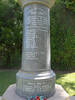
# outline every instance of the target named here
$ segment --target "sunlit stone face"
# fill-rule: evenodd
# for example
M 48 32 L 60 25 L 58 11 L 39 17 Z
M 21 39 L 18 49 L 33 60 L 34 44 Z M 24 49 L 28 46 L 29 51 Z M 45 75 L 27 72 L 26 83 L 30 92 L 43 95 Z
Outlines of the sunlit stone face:
M 50 20 L 49 13 L 50 15 L 49 11 L 50 12 L 48 7 L 45 6 L 40 4 L 31 4 L 33 5 L 29 5 L 24 8 L 24 29 L 23 42 L 23 46 L 22 61 L 22 69 L 26 71 L 38 71 L 39 69 L 42 70 L 46 70 L 50 69 Z
M 22 57 L 22 65 L 21 69 L 16 75 L 16 93 L 20 96 L 26 98 L 28 98 L 30 96 L 43 96 L 48 97 L 52 96 L 55 92 L 55 75 L 53 71 L 51 69 L 51 62 L 50 56 L 51 58 L 50 51 L 50 11 L 49 7 L 48 7 L 51 0 L 20 0 L 23 8 L 24 8 L 24 17 L 23 34 L 23 40 Z

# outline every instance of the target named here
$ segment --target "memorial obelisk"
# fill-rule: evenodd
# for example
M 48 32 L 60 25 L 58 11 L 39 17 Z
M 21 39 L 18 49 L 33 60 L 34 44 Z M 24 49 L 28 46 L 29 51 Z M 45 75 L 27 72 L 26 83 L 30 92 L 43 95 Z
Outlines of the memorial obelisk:
M 56 0 L 18 0 L 24 12 L 24 16 L 23 39 L 22 57 L 22 65 L 21 69 L 16 75 L 16 93 L 20 96 L 24 96 L 22 97 L 28 98 L 30 96 L 42 96 L 49 97 L 53 95 L 55 91 L 55 74 L 51 69 L 51 60 L 50 43 L 50 9 L 53 5 L 55 1 Z

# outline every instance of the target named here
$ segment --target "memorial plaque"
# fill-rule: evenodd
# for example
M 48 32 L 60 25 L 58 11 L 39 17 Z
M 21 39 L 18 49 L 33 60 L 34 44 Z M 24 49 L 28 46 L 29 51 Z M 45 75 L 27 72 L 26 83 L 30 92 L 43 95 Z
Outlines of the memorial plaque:
M 18 95 L 28 98 L 26 97 L 30 96 L 44 96 L 49 97 L 53 95 L 55 91 L 55 75 L 53 71 L 51 69 L 51 65 L 50 44 L 50 10 L 49 5 L 51 1 L 53 2 L 54 0 L 23 0 L 19 0 L 22 5 L 24 9 L 24 19 L 23 36 L 23 41 L 22 58 L 22 65 L 21 69 L 16 75 L 17 80 L 16 85 L 17 83 L 17 87 L 16 91 Z
M 49 8 L 44 6 L 45 5 L 31 4 L 33 5 L 29 5 L 24 8 L 24 32 L 23 47 L 23 53 L 22 58 L 23 56 L 22 62 L 22 66 L 23 70 L 31 71 L 29 70 L 31 69 L 32 70 L 36 70 L 36 72 L 39 67 L 41 68 L 39 69 L 44 69 L 42 70 L 46 69 L 46 68 L 49 62 L 49 67 L 50 69 L 50 64 L 49 60 L 50 60 L 48 55 L 50 51 L 49 50 L 51 49 L 47 49 L 50 47 L 48 45 L 50 44 L 49 37 L 50 37 L 49 33 L 50 29 L 50 23 L 49 25 L 50 19 L 48 15 L 49 11 Z M 30 66 L 30 69 L 29 66 L 28 68 L 27 65 Z M 25 66 L 26 64 L 26 68 Z

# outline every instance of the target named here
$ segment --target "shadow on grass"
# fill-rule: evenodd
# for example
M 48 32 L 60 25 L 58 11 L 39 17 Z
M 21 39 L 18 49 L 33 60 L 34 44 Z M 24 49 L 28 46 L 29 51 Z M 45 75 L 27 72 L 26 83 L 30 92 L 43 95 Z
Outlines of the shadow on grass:
M 69 88 L 74 89 L 75 92 L 75 83 L 69 82 L 70 83 L 66 82 L 64 83 L 64 87 L 65 89 L 68 85 Z
M 56 83 L 62 85 L 62 86 L 70 96 L 74 96 L 75 94 L 75 73 L 70 73 L 66 74 L 57 74 L 56 79 Z

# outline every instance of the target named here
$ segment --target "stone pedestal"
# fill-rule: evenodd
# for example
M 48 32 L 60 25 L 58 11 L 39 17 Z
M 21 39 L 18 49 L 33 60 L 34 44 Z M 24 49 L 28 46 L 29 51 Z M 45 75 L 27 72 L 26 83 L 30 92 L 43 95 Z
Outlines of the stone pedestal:
M 26 100 L 26 99 L 21 97 L 16 94 L 16 84 L 14 84 L 10 86 L 9 87 L 3 95 L 1 100 Z M 46 99 L 49 100 L 69 100 L 69 96 L 62 87 L 63 86 L 57 85 L 55 85 L 56 92 L 55 92 L 54 96 L 51 96 L 53 97 Z
M 36 95 L 48 97 L 52 96 L 55 92 L 55 74 L 51 69 L 51 61 L 50 44 L 50 9 L 53 5 L 55 1 L 56 0 L 18 0 L 20 5 L 22 6 L 24 13 L 23 37 L 23 41 L 22 58 L 22 65 L 21 69 L 16 75 L 16 91 L 17 95 L 21 96 L 27 99 L 29 95 L 30 96 L 38 96 Z

